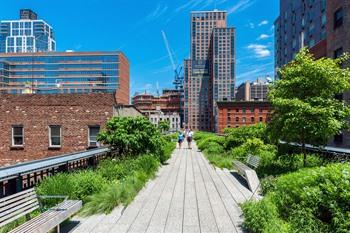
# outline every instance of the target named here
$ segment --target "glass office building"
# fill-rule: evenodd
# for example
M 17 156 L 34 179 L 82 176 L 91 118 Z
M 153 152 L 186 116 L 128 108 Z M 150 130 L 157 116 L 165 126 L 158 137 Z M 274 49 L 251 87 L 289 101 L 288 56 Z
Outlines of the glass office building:
M 43 52 L 48 52 L 56 50 L 56 44 L 52 27 L 43 20 L 38 20 L 36 13 L 30 10 L 20 10 L 20 20 L 2 20 L 0 23 L 0 53 L 20 53 Z
M 54 52 L 48 53 L 30 53 L 12 54 L 4 53 L 0 54 L 0 89 L 1 93 L 21 94 L 29 93 L 44 94 L 71 93 L 81 93 L 104 92 L 110 93 L 116 92 L 121 101 L 129 104 L 129 66 L 127 58 L 120 52 L 64 52 L 62 53 Z

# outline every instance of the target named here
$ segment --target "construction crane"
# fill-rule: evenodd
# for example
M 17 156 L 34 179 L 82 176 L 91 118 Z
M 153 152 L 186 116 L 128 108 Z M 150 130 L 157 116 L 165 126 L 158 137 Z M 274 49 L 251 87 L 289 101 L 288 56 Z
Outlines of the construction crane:
M 181 77 L 182 68 L 180 65 L 177 67 L 174 60 L 172 51 L 171 51 L 167 37 L 164 31 L 162 29 L 162 34 L 164 41 L 168 54 L 173 70 L 175 74 L 175 77 L 173 83 L 175 85 L 175 89 L 178 90 L 183 90 L 183 77 Z

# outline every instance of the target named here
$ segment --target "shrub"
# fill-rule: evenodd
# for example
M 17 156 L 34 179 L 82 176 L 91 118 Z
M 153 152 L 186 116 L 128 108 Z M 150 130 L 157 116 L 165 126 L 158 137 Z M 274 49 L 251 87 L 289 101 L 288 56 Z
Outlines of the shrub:
M 289 232 L 289 225 L 285 222 L 279 218 L 278 210 L 275 205 L 270 198 L 265 198 L 257 202 L 249 201 L 241 205 L 245 218 L 244 222 L 244 226 L 249 229 L 253 233 L 265 233 L 269 232 L 274 233 L 280 233 Z
M 62 195 L 67 196 L 71 199 L 77 199 L 81 200 L 85 203 L 87 200 L 88 195 L 99 192 L 103 189 L 107 182 L 107 180 L 100 175 L 92 171 L 81 171 L 74 173 L 61 173 L 54 176 L 45 178 L 41 184 L 37 188 L 37 193 L 40 195 Z M 43 203 L 46 207 L 54 205 L 62 200 L 48 199 L 42 199 Z
M 260 157 L 260 163 L 259 167 L 263 167 L 267 165 L 273 161 L 277 152 L 276 147 L 272 145 L 266 144 L 260 139 L 256 138 L 251 138 L 253 139 L 247 139 L 247 141 L 240 146 L 233 149 L 232 150 L 232 154 L 233 158 L 240 160 L 245 161 L 247 157 L 249 154 Z
M 208 142 L 205 150 L 204 151 L 205 153 L 210 154 L 214 154 L 218 155 L 226 153 L 225 152 L 223 146 L 217 143 L 212 141 L 213 142 Z
M 159 157 L 160 162 L 163 164 L 170 158 L 172 153 L 176 147 L 176 143 L 172 142 L 168 142 L 170 141 L 166 142 L 165 142 L 163 146 L 163 150 L 160 156 Z
M 222 147 L 224 150 L 225 139 L 224 137 L 213 135 L 209 136 L 206 137 L 202 139 L 198 144 L 198 148 L 203 151 L 207 149 L 209 149 L 210 145 L 210 143 L 212 143 L 211 145 L 218 145 Z
M 217 155 L 219 154 L 209 154 L 205 153 L 206 156 L 210 163 L 220 168 L 224 168 L 231 169 L 232 167 L 232 162 L 233 158 L 226 154 Z
M 267 138 L 266 125 L 261 123 L 255 125 L 236 128 L 229 128 L 225 129 L 224 134 L 225 132 L 225 147 L 229 150 L 233 148 L 241 145 L 247 141 L 248 139 L 255 138 L 261 139 L 262 141 L 267 142 Z
M 106 123 L 106 129 L 100 133 L 97 138 L 100 141 L 111 146 L 119 151 L 119 154 L 126 155 L 132 155 L 134 156 L 147 153 L 158 155 L 162 155 L 162 146 L 165 139 L 161 135 L 160 131 L 147 119 L 143 117 L 138 117 L 134 118 L 130 117 L 114 117 Z
M 325 167 L 305 168 L 296 172 L 283 175 L 276 179 L 268 189 L 264 198 L 275 205 L 279 218 L 288 223 L 292 232 L 350 232 L 350 225 L 349 221 L 350 215 L 350 164 L 331 164 Z M 255 214 L 261 208 L 265 207 L 256 205 L 251 207 L 252 204 L 246 204 L 248 210 L 244 210 L 246 221 L 246 225 L 254 232 L 257 223 L 251 220 L 256 218 Z M 265 210 L 267 216 L 275 215 L 275 209 L 269 208 Z

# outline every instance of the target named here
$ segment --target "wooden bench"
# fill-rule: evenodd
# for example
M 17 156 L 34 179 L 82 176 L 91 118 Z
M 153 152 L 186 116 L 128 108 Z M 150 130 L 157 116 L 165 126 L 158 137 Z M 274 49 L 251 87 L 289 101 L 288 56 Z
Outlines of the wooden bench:
M 38 216 L 34 218 L 29 220 L 29 214 L 34 211 L 41 208 L 39 201 L 39 198 L 61 198 L 64 196 L 37 196 L 34 189 L 32 188 L 1 199 L 0 200 L 0 227 L 5 225 L 24 216 L 26 216 L 29 221 L 28 221 L 9 232 L 14 233 L 21 233 L 25 232 L 36 233 L 45 233 L 57 227 L 57 232 L 59 233 L 60 229 L 60 224 L 68 218 L 79 211 L 82 206 L 82 201 L 78 200 L 65 200 L 61 203 L 50 209 L 42 213 Z
M 249 189 L 255 194 L 260 192 L 260 182 L 255 170 L 259 165 L 260 161 L 260 158 L 256 156 L 249 155 L 247 158 L 247 162 L 246 160 L 247 165 L 237 160 L 233 160 L 233 166 L 238 172 L 240 174 L 245 178 L 248 184 Z M 251 167 L 255 168 L 253 169 Z

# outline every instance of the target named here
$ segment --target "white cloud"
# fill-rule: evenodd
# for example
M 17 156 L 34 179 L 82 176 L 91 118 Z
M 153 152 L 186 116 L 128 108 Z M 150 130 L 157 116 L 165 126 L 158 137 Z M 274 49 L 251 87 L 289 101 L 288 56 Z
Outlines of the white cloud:
M 247 26 L 252 29 L 254 29 L 255 28 L 255 24 L 253 23 L 249 23 Z
M 250 44 L 247 48 L 253 51 L 254 52 L 256 57 L 261 58 L 267 57 L 271 55 L 271 52 L 266 45 L 256 44 Z
M 259 40 L 264 40 L 269 38 L 273 35 L 262 34 L 256 39 Z
M 269 22 L 266 20 L 261 21 L 258 25 L 259 26 L 267 25 Z
M 146 21 L 149 21 L 154 20 L 160 17 L 165 14 L 168 9 L 168 6 L 166 5 L 158 4 L 156 8 L 148 15 L 146 17 Z
M 246 9 L 252 5 L 256 1 L 250 0 L 239 0 L 236 4 L 227 10 L 227 14 L 230 14 L 245 10 Z

